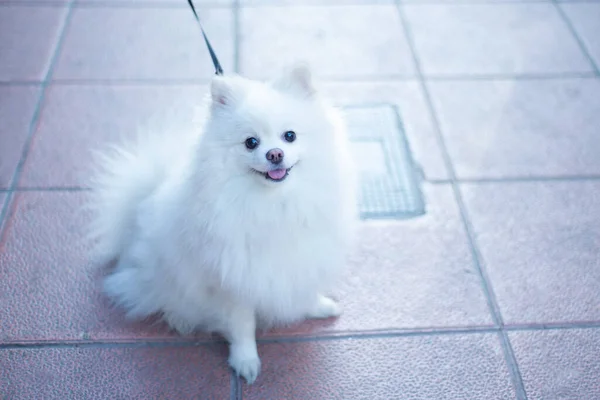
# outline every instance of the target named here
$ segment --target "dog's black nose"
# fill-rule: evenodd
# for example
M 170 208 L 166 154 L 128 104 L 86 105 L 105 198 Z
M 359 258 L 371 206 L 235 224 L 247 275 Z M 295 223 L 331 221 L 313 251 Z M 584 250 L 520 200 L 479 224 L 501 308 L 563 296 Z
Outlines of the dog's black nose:
M 272 163 L 275 164 L 279 164 L 283 161 L 284 155 L 284 151 L 278 148 L 277 148 L 269 150 L 266 154 L 266 158 Z

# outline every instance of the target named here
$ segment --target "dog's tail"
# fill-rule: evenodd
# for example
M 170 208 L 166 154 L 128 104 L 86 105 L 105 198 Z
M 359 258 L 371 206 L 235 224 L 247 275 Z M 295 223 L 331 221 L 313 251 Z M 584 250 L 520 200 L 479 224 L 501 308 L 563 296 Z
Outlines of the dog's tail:
M 94 244 L 93 254 L 97 261 L 104 263 L 111 261 L 118 257 L 125 247 L 132 234 L 136 223 L 138 206 L 145 199 L 158 187 L 164 179 L 166 173 L 165 152 L 158 137 L 147 136 L 143 138 L 138 136 L 137 140 L 126 146 L 111 146 L 108 151 L 96 153 L 96 164 L 99 168 L 91 181 L 93 191 L 88 206 L 93 215 L 88 237 Z

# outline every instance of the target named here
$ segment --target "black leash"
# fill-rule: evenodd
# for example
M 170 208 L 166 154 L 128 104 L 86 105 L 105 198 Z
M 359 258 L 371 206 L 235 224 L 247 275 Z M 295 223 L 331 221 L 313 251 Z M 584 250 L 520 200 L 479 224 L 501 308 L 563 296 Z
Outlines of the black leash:
M 213 64 L 215 68 L 215 73 L 218 75 L 223 75 L 223 71 L 218 59 L 206 35 L 199 18 L 195 8 L 192 2 L 192 0 L 188 0 L 188 3 L 191 8 L 194 15 L 199 25 L 206 44 L 209 52 L 212 59 Z

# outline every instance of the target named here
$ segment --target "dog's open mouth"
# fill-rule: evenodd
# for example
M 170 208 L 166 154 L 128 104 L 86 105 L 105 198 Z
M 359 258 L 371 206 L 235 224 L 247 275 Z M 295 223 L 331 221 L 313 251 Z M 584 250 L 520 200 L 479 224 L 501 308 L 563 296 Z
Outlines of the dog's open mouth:
M 289 168 L 281 168 L 275 169 L 265 172 L 254 170 L 253 171 L 265 177 L 267 180 L 275 182 L 281 182 L 285 180 L 289 174 L 291 167 Z
M 289 169 L 288 169 L 280 168 L 282 169 L 277 169 L 268 171 L 265 175 L 266 179 L 277 182 L 285 180 L 288 175 Z

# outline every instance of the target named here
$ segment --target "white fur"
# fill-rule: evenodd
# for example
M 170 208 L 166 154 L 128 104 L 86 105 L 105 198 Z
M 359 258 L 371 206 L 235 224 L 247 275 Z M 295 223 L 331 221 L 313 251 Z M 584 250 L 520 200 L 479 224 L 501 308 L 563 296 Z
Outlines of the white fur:
M 117 150 L 100 161 L 103 169 L 96 182 L 93 206 L 97 215 L 91 228 L 103 261 L 118 260 L 114 272 L 105 279 L 105 292 L 125 309 L 129 317 L 140 318 L 159 312 L 171 327 L 184 334 L 199 329 L 221 333 L 230 343 L 230 365 L 251 384 L 261 368 L 255 341 L 257 323 L 289 323 L 307 318 L 325 318 L 340 315 L 339 305 L 326 296 L 338 276 L 353 236 L 356 214 L 353 174 L 342 118 L 317 95 L 306 67 L 296 66 L 273 82 L 262 83 L 235 76 L 215 77 L 212 83 L 208 118 L 197 134 L 185 138 L 171 134 L 147 137 L 128 150 Z M 275 146 L 285 151 L 284 165 L 293 168 L 284 182 L 271 182 L 251 169 L 264 172 L 270 167 L 264 153 Z M 243 143 L 250 136 L 260 138 L 260 147 L 250 152 Z M 289 129 L 296 132 L 297 140 L 291 144 L 283 140 L 282 134 Z

